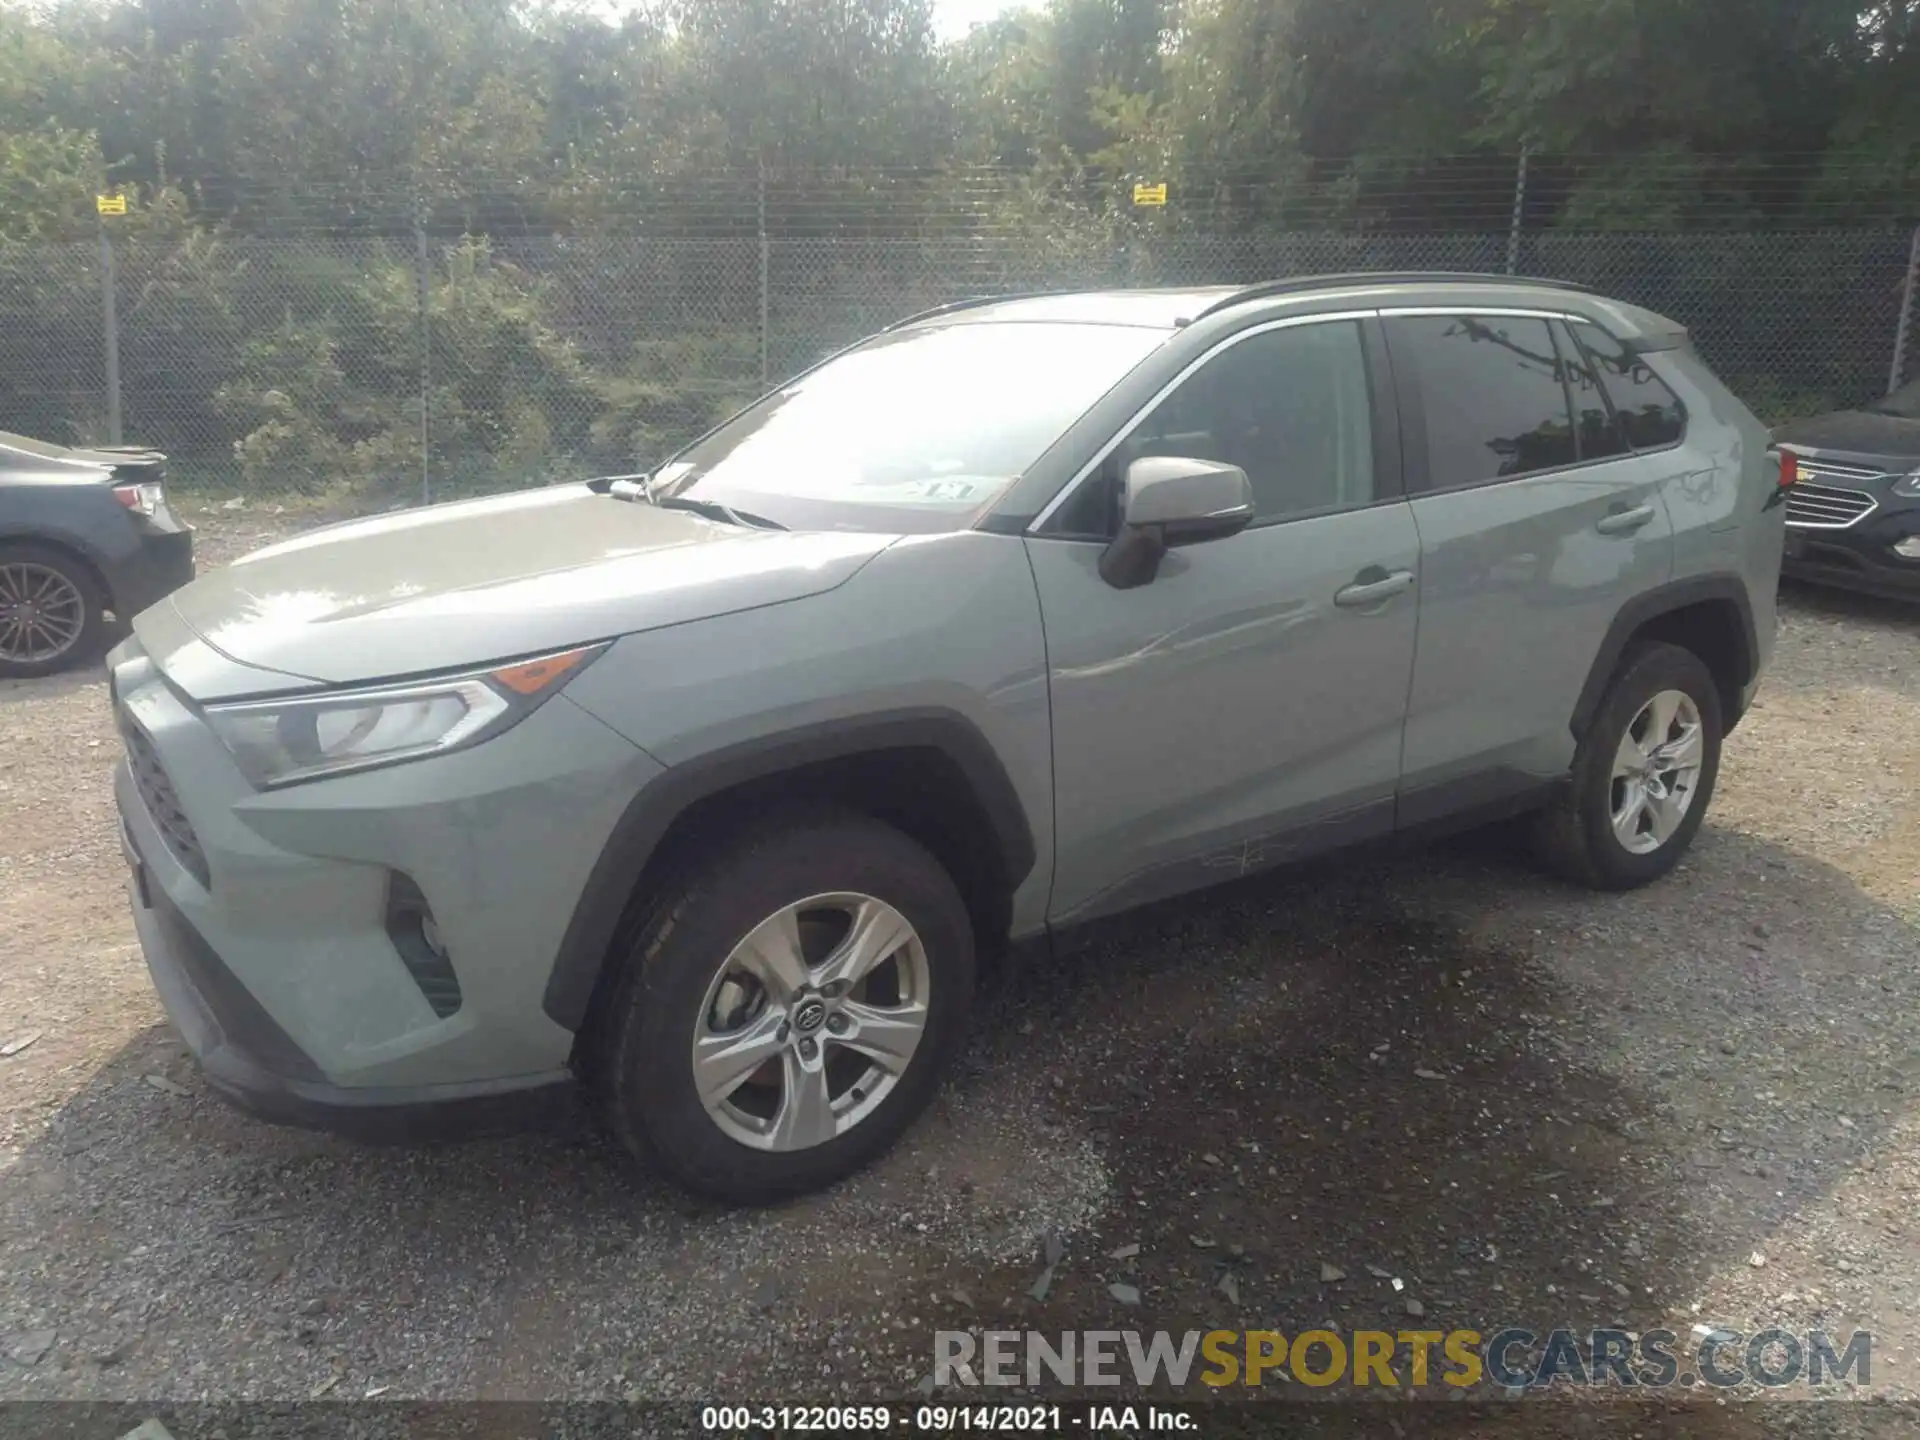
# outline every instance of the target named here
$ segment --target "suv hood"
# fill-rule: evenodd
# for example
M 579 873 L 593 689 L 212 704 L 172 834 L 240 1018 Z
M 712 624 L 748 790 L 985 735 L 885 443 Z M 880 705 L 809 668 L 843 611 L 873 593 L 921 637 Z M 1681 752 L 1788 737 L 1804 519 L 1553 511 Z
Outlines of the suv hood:
M 179 619 L 223 655 L 246 666 L 326 683 L 350 683 L 477 665 L 805 597 L 838 587 L 896 536 L 841 532 L 787 532 L 745 528 L 596 493 L 581 484 L 425 508 L 331 526 L 260 550 L 175 592 L 170 602 Z

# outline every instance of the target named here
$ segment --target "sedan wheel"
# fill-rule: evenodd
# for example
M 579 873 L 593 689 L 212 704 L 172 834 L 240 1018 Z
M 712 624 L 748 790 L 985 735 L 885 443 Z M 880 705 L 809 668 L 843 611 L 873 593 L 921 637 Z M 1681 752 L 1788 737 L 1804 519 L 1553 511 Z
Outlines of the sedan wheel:
M 40 563 L 22 561 L 0 565 L 0 659 L 26 665 L 55 663 L 75 648 L 85 630 L 86 602 L 77 584 L 59 570 Z
M 0 677 L 43 676 L 82 660 L 93 651 L 104 624 L 104 606 L 98 585 L 84 565 L 66 552 L 35 543 L 0 543 Z

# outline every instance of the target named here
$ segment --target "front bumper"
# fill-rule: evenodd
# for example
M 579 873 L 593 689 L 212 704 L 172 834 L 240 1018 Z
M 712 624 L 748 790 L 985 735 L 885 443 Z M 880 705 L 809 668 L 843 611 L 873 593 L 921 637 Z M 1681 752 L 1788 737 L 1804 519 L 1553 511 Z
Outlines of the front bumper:
M 1909 502 L 1897 508 L 1884 508 L 1853 527 L 1842 529 L 1787 527 L 1782 573 L 1798 579 L 1901 599 L 1920 599 L 1920 558 L 1908 558 L 1895 551 L 1895 545 L 1920 537 L 1920 503 Z
M 416 1142 L 566 1125 L 578 1114 L 577 1089 L 571 1071 L 510 1081 L 403 1087 L 345 1087 L 329 1083 L 318 1067 L 248 993 L 169 898 L 151 884 L 148 869 L 124 823 L 120 832 L 129 870 L 129 890 L 136 930 L 157 994 L 212 1089 L 238 1107 L 271 1122 L 333 1132 L 372 1142 Z
M 113 694 L 129 753 L 114 774 L 137 931 L 160 997 L 213 1085 L 230 1098 L 271 1119 L 377 1137 L 403 1138 L 484 1129 L 546 1116 L 567 1103 L 574 1034 L 546 1016 L 540 1002 L 579 891 L 625 803 L 660 767 L 561 695 L 485 745 L 400 766 L 265 792 L 251 789 L 194 705 L 177 692 L 134 638 L 109 657 Z M 391 901 L 401 880 L 432 909 L 458 989 L 452 1010 L 427 984 L 391 929 Z

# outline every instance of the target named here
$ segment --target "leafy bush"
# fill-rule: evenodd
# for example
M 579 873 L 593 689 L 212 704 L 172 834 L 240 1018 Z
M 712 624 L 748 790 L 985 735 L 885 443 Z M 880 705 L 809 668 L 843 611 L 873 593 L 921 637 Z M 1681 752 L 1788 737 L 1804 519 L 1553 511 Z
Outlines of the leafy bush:
M 243 342 L 232 375 L 215 392 L 215 407 L 240 434 L 231 443 L 241 477 L 249 488 L 315 494 L 349 489 L 374 497 L 411 493 L 420 480 L 422 424 L 436 493 L 480 491 L 550 478 L 556 464 L 587 446 L 599 402 L 591 379 L 568 343 L 541 319 L 539 283 L 515 267 L 493 263 L 485 241 L 466 239 L 444 248 L 429 291 L 425 333 L 420 324 L 418 274 L 413 258 L 386 244 L 363 245 L 354 254 L 298 250 L 247 275 L 243 288 L 281 302 L 279 321 Z M 428 378 L 425 417 L 421 412 L 422 375 Z
M 750 402 L 760 392 L 758 336 L 750 331 L 719 329 L 644 338 L 636 342 L 625 366 L 618 372 L 602 375 L 595 384 L 601 408 L 590 429 L 595 455 L 610 469 L 646 468 Z

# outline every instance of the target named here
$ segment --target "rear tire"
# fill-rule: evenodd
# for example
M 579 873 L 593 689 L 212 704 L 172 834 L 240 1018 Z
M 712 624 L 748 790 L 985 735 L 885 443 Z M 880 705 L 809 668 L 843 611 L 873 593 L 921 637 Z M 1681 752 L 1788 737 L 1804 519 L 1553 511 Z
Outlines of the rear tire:
M 91 658 L 98 652 L 104 632 L 104 596 L 90 569 L 73 555 L 55 547 L 29 543 L 0 543 L 0 678 L 27 678 L 48 675 Z
M 1671 871 L 1689 847 L 1704 818 L 1717 778 L 1724 722 L 1718 688 L 1706 665 L 1689 650 L 1663 642 L 1638 642 L 1628 648 L 1576 753 L 1570 786 L 1554 805 L 1535 818 L 1532 835 L 1536 852 L 1549 867 L 1566 878 L 1598 890 L 1622 891 L 1646 885 Z
M 691 1192 L 729 1204 L 765 1204 L 822 1188 L 859 1170 L 888 1149 L 929 1103 L 966 1029 L 975 981 L 975 946 L 966 906 L 947 871 L 922 846 L 888 825 L 861 815 L 801 816 L 738 835 L 688 867 L 653 899 L 625 956 L 588 1055 L 589 1077 L 609 1124 L 628 1149 Z

